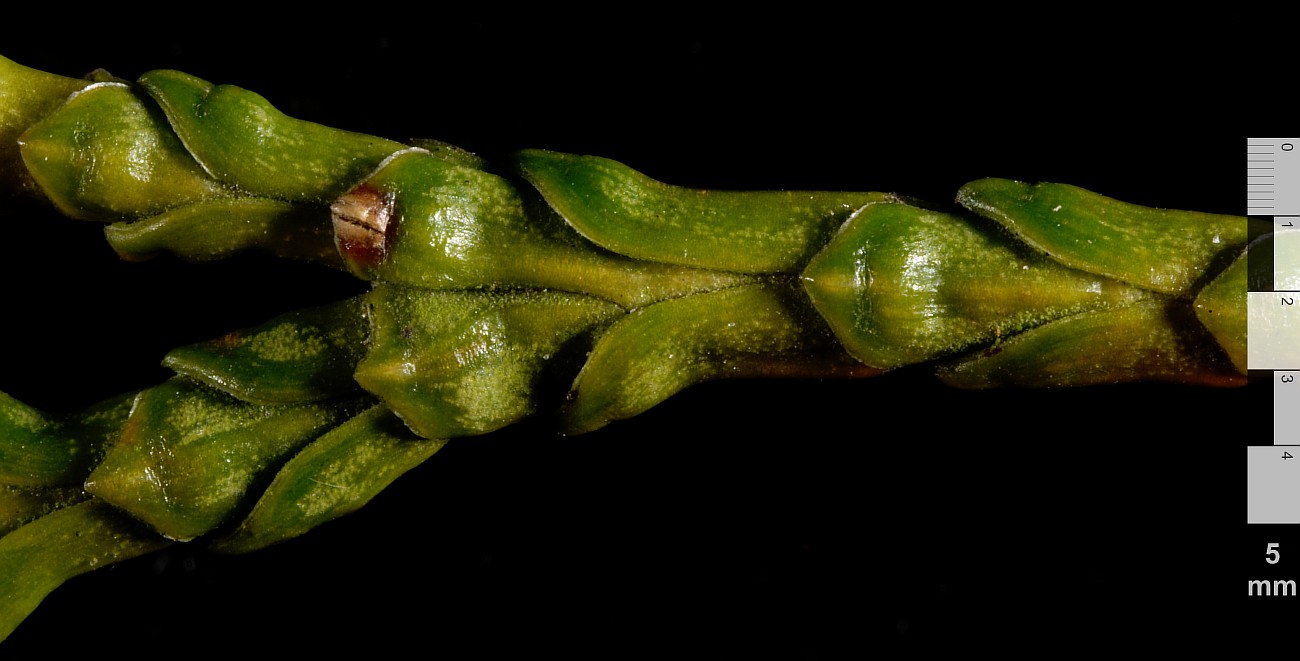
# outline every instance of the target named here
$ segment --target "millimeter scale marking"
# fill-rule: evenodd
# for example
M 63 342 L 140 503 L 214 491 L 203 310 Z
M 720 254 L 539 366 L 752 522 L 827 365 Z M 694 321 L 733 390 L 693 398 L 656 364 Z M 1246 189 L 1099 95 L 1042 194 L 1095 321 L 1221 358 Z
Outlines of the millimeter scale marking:
M 1273 216 L 1277 201 L 1277 155 L 1283 145 L 1295 143 L 1277 139 L 1249 139 L 1247 149 L 1247 215 L 1264 216 Z
M 1247 445 L 1247 523 L 1300 523 L 1300 138 L 1251 138 L 1247 140 L 1247 214 L 1253 218 L 1269 221 L 1272 233 L 1253 239 L 1248 257 L 1249 276 L 1247 346 L 1249 371 L 1270 373 L 1273 385 L 1273 432 L 1272 445 Z

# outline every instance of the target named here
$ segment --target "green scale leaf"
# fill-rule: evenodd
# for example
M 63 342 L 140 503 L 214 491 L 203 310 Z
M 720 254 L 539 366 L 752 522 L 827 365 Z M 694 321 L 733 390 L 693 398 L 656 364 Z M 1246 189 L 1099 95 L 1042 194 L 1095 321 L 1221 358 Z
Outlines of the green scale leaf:
M 1068 268 L 1004 240 L 966 218 L 895 203 L 868 205 L 855 215 L 803 272 L 803 284 L 814 304 L 849 352 L 868 365 L 885 370 L 930 360 L 980 344 L 990 343 L 1058 318 L 1089 310 L 1129 305 L 1153 297 L 1150 293 L 1108 278 Z
M 83 490 L 83 481 L 104 456 L 104 450 L 117 440 L 130 412 L 135 393 L 121 395 L 96 404 L 71 416 L 51 417 L 0 393 L 0 536 L 51 512 L 85 501 L 90 496 Z
M 64 485 L 79 485 L 102 457 L 104 448 L 113 443 L 124 425 L 134 400 L 134 392 L 113 397 L 66 418 L 49 416 L 0 392 L 0 484 L 19 487 L 48 487 Z
M 870 376 L 880 372 L 850 358 L 796 290 L 785 284 L 767 282 L 669 300 L 632 312 L 602 335 L 574 383 L 572 400 L 564 412 L 564 427 L 567 433 L 584 433 L 644 412 L 690 385 L 712 379 L 772 376 L 827 377 Z
M 6 638 L 40 603 L 49 593 L 69 579 L 95 569 L 165 548 L 170 542 L 101 500 L 90 500 L 46 515 L 0 538 L 0 596 L 0 640 Z
M 369 296 L 372 347 L 354 375 L 361 385 L 389 405 L 415 432 L 428 439 L 482 434 L 521 420 L 548 399 L 546 384 L 554 381 L 550 399 L 558 402 L 568 385 L 567 376 L 576 372 L 584 353 L 584 334 L 625 313 L 619 306 L 596 298 L 559 292 L 515 291 L 436 292 L 380 284 Z
M 1249 291 L 1248 276 L 1248 259 L 1244 253 L 1237 260 L 1214 279 L 1199 293 L 1193 304 L 1197 318 L 1214 337 L 1227 353 L 1236 369 L 1243 374 L 1247 373 L 1247 346 L 1248 312 L 1244 293 Z
M 103 81 L 74 94 L 63 107 L 29 129 L 19 138 L 21 153 L 31 175 L 63 214 L 79 219 L 109 221 L 153 215 L 184 204 L 226 195 L 221 185 L 207 175 L 181 144 L 155 106 L 125 84 Z
M 293 201 L 328 203 L 369 174 L 385 157 L 407 147 L 401 143 L 328 127 L 284 115 L 258 94 L 230 85 L 215 85 L 181 72 L 164 70 L 149 72 L 139 78 L 139 84 L 159 103 L 179 138 L 208 173 L 226 185 L 257 196 Z
M 429 440 L 415 436 L 385 405 L 378 405 L 346 422 L 310 444 L 284 466 L 260 498 L 248 517 L 231 533 L 214 540 L 210 547 L 218 552 L 240 553 L 252 551 L 302 534 L 319 525 L 360 508 L 402 474 L 426 460 L 445 445 L 446 440 Z
M 745 276 L 634 260 L 602 250 L 579 237 L 541 202 L 524 196 L 512 183 L 501 177 L 417 150 L 396 155 L 366 181 L 334 204 L 335 229 L 341 253 L 352 271 L 359 277 L 432 289 L 462 289 L 482 287 L 522 287 L 552 289 L 597 296 L 630 308 L 671 297 L 732 286 L 748 280 Z
M 594 156 L 579 156 L 539 150 L 524 150 L 516 156 L 522 176 L 533 184 L 563 217 L 584 236 L 609 250 L 640 259 L 703 268 L 752 273 L 794 272 L 809 259 L 854 210 L 866 204 L 894 200 L 894 196 L 881 193 L 786 191 L 740 192 L 686 189 L 658 182 L 618 162 Z
M 33 181 L 20 153 L 19 136 L 33 125 L 63 105 L 69 96 L 91 84 L 88 80 L 70 78 L 44 72 L 20 65 L 0 55 L 0 183 L 18 192 L 35 194 L 39 189 L 38 185 Z
M 87 500 L 90 496 L 79 485 L 73 486 L 28 488 L 0 485 L 0 537 L 23 525 L 52 512 Z
M 136 261 L 150 258 L 161 252 L 169 252 L 185 260 L 198 262 L 223 258 L 244 250 L 259 250 L 278 257 L 319 263 L 342 269 L 343 264 L 335 247 L 328 211 L 322 208 L 263 198 L 239 197 L 209 200 L 183 206 L 144 220 L 116 223 L 105 227 L 106 238 L 115 251 L 125 259 Z
M 361 296 L 334 303 L 285 314 L 257 327 L 236 331 L 209 341 L 172 350 L 164 357 L 163 364 L 180 374 L 194 378 L 244 401 L 261 404 L 285 404 L 315 402 L 356 392 L 359 388 L 351 376 L 366 350 L 369 329 Z
M 976 352 L 938 370 L 938 377 L 949 385 L 967 388 L 984 388 L 1004 386 L 1047 387 L 1109 384 L 1141 380 L 1217 386 L 1241 386 L 1246 380 L 1238 371 L 1185 307 L 1153 301 L 1123 308 L 1093 311 L 1063 319 L 1032 329 L 984 352 Z
M 982 179 L 962 187 L 957 195 L 960 204 L 1003 225 L 1024 241 L 1067 266 L 1117 279 L 1143 288 L 1174 295 L 1188 295 L 1209 274 L 1226 266 L 1244 246 L 1248 237 L 1246 218 L 1206 213 L 1156 209 L 1122 202 L 1073 186 L 1049 183 L 1029 184 L 1003 179 Z
M 180 376 L 140 393 L 120 439 L 86 481 L 86 490 L 138 517 L 169 538 L 182 541 L 197 537 L 224 523 L 243 506 L 252 504 L 254 485 L 273 476 L 273 470 L 310 441 L 354 414 L 362 404 L 360 400 L 301 405 L 269 406 L 246 403 Z

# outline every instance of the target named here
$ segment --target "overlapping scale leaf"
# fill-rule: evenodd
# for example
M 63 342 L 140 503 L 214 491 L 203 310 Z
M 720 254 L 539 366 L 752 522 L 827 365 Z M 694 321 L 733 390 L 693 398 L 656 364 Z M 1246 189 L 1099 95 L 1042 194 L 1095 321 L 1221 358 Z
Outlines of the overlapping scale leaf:
M 433 289 L 462 289 L 482 287 L 522 287 L 560 290 L 602 297 L 629 308 L 670 297 L 731 286 L 746 281 L 745 276 L 642 261 L 608 253 L 583 240 L 543 204 L 524 195 L 507 179 L 414 149 L 394 157 L 361 185 L 333 204 L 335 232 L 342 255 L 353 272 L 363 278 Z
M 530 414 L 549 401 L 558 401 L 583 358 L 587 334 L 594 328 L 625 313 L 619 306 L 596 298 L 558 292 L 530 291 L 492 292 L 488 291 L 440 292 L 380 284 L 368 297 L 372 326 L 370 351 L 357 368 L 356 381 L 391 407 L 417 434 L 430 439 L 482 434 L 511 424 Z
M 182 374 L 208 384 L 244 401 L 262 404 L 282 404 L 316 402 L 353 393 L 359 388 L 351 375 L 366 351 L 369 328 L 362 297 L 353 297 L 336 303 L 287 313 L 256 327 L 235 331 L 209 341 L 174 349 L 164 357 L 164 365 Z
M 811 300 L 849 352 L 866 364 L 883 370 L 931 360 L 980 344 L 990 343 L 1055 319 L 1085 311 L 1127 305 L 1152 297 L 1150 293 L 1098 275 L 1070 269 L 1008 242 L 964 217 L 897 203 L 871 204 L 855 214 L 804 271 L 802 280 Z
M 19 487 L 48 487 L 66 485 L 79 485 L 102 456 L 105 447 L 115 440 L 126 420 L 134 399 L 134 393 L 118 395 L 68 417 L 47 415 L 0 392 L 0 484 Z
M 564 429 L 572 434 L 590 431 L 617 420 L 635 416 L 687 387 L 706 380 L 730 377 L 779 376 L 867 376 L 880 372 L 863 365 L 849 357 L 830 334 L 823 321 L 802 300 L 797 291 L 781 284 L 756 284 L 669 300 L 632 312 L 601 336 L 573 386 L 574 395 L 564 414 Z
M 82 440 L 65 434 L 58 424 L 47 415 L 0 392 L 0 483 L 18 486 L 44 486 L 70 483 L 83 477 L 94 457 L 94 449 L 85 446 Z
M 368 175 L 384 158 L 406 146 L 380 138 L 327 127 L 286 116 L 258 94 L 230 85 L 217 85 L 177 71 L 159 70 L 141 76 L 138 83 L 159 103 L 178 137 L 207 172 L 225 184 L 252 195 L 285 200 L 327 203 Z
M 1225 351 L 1238 371 L 1244 375 L 1247 371 L 1247 347 L 1248 313 L 1245 294 L 1249 289 L 1248 257 L 1243 253 L 1234 263 L 1218 275 L 1197 295 L 1193 305 L 1197 318 Z
M 516 158 L 521 174 L 541 192 L 546 199 L 583 236 L 612 251 L 640 259 L 703 268 L 752 273 L 794 272 L 805 263 L 856 208 L 870 203 L 893 200 L 892 194 L 806 191 L 738 192 L 688 189 L 659 182 L 613 160 L 591 156 L 581 156 L 538 150 L 520 151 Z
M 165 548 L 171 542 L 102 501 L 91 500 L 53 512 L 0 537 L 0 596 L 0 640 L 4 639 L 49 593 L 69 579 L 95 569 Z
M 9 192 L 36 195 L 40 187 L 33 181 L 20 153 L 18 137 L 32 126 L 62 106 L 73 93 L 91 84 L 88 80 L 65 77 L 25 67 L 0 55 L 0 183 L 10 191 L 0 191 L 0 201 Z
M 1062 319 L 1022 333 L 986 351 L 975 352 L 938 370 L 939 378 L 950 385 L 967 388 L 985 388 L 1003 386 L 1046 387 L 1095 385 L 1139 381 L 1164 381 L 1188 384 L 1223 386 L 1243 385 L 1246 381 L 1206 331 L 1196 324 L 1190 309 L 1155 301 L 1114 309 L 1092 311 Z
M 313 442 L 296 455 L 278 472 L 274 480 L 260 497 L 249 515 L 229 534 L 214 540 L 210 547 L 217 551 L 235 553 L 249 552 L 302 534 L 319 525 L 360 508 L 402 474 L 420 464 L 445 445 L 446 440 L 431 440 L 415 436 L 385 405 L 378 405 L 346 422 Z
M 82 483 L 103 455 L 105 448 L 115 442 L 128 416 L 134 397 L 133 392 L 115 397 L 68 416 L 52 416 L 36 410 L 0 393 L 0 537 L 49 514 L 84 501 L 91 497 L 83 490 Z M 4 560 L 0 558 L 0 574 L 5 571 Z
M 1030 184 L 1002 179 L 983 179 L 967 184 L 958 193 L 958 202 L 969 209 L 998 222 L 1028 244 L 1071 267 L 1117 279 L 1144 288 L 1175 295 L 1193 294 L 1195 284 L 1228 264 L 1247 243 L 1247 223 L 1244 217 L 1158 209 L 1122 202 L 1074 186 L 1050 183 Z
M 56 510 L 82 502 L 91 497 L 79 485 L 40 487 L 19 487 L 0 484 L 0 537 L 19 527 Z
M 364 400 L 315 404 L 271 406 L 246 403 L 181 376 L 140 393 L 120 439 L 86 480 L 86 489 L 94 495 L 132 514 L 169 538 L 188 541 L 224 523 L 257 495 L 253 487 L 270 479 L 275 469 L 304 445 L 359 411 Z
M 322 208 L 263 198 L 247 197 L 227 197 L 186 205 L 139 221 L 115 223 L 105 228 L 106 238 L 115 251 L 126 260 L 144 260 L 166 251 L 188 261 L 205 261 L 223 258 L 244 250 L 259 250 L 277 257 L 313 262 L 344 268 L 335 246 L 328 211 Z
M 149 216 L 182 205 L 227 194 L 219 183 L 206 174 L 173 133 L 156 106 L 139 97 L 137 91 L 119 82 L 99 82 L 73 95 L 64 106 L 27 130 L 19 139 L 22 156 L 29 172 L 60 211 L 73 218 L 108 221 Z

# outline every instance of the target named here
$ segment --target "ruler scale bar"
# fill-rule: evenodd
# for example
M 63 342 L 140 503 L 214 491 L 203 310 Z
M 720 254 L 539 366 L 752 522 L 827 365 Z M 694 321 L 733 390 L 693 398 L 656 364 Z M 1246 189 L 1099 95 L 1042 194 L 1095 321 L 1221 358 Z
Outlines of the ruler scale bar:
M 1272 232 L 1269 239 L 1253 247 L 1249 257 L 1259 256 L 1259 269 L 1271 269 L 1271 284 L 1258 285 L 1267 291 L 1247 291 L 1247 368 L 1273 373 L 1272 446 L 1262 446 L 1257 438 L 1247 449 L 1247 524 L 1300 524 L 1300 290 L 1300 138 L 1257 138 L 1248 140 L 1246 190 L 1248 216 L 1272 216 Z M 1252 277 L 1250 282 L 1269 282 Z
M 1253 138 L 1247 140 L 1247 191 L 1248 211 L 1249 215 L 1300 215 L 1300 186 L 1282 185 L 1278 182 L 1300 182 L 1300 138 Z M 1270 175 L 1256 171 L 1271 171 Z

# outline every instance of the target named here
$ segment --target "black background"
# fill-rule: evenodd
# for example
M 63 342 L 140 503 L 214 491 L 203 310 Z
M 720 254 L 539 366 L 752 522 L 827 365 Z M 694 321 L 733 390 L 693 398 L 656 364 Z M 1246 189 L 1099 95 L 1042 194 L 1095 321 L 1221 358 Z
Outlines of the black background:
M 723 382 L 695 387 L 642 416 L 581 437 L 558 437 L 543 418 L 488 437 L 456 440 L 361 511 L 291 542 L 247 556 L 220 556 L 192 543 L 84 576 L 57 590 L 0 648 L 0 656 L 20 658 L 120 649 L 206 654 L 265 651 L 335 652 L 363 645 L 383 658 L 400 652 L 484 656 L 507 650 L 625 657 L 629 651 L 766 652 L 789 658 L 846 657 L 940 641 L 1030 642 L 1047 633 L 1072 646 L 1142 634 L 1213 635 L 1285 614 L 1289 601 L 1251 602 L 1242 584 L 1252 577 L 1300 578 L 1286 567 L 1300 536 L 1286 528 L 1245 526 L 1244 445 L 1269 443 L 1269 385 L 1230 390 L 1141 385 L 1047 391 L 963 392 L 939 386 L 924 370 L 909 369 L 863 382 Z M 887 190 L 943 203 L 966 181 L 985 176 L 1067 182 L 1140 204 L 1238 214 L 1244 209 L 1242 154 L 1247 133 L 1293 130 L 1244 119 L 1241 72 L 1194 32 L 1166 33 L 1100 22 L 1070 31 L 984 29 L 975 17 L 945 16 L 944 27 L 910 17 L 791 16 L 707 20 L 693 13 L 638 15 L 600 23 L 547 14 L 418 12 L 410 17 L 355 9 L 348 15 L 268 26 L 233 13 L 145 26 L 66 16 L 72 27 L 15 35 L 0 52 L 22 64 L 71 76 L 101 66 L 127 79 L 164 66 L 258 91 L 290 115 L 387 137 L 442 139 L 499 162 L 514 148 L 535 147 L 612 157 L 669 183 L 708 188 Z M 119 262 L 94 225 L 31 210 L 6 218 L 5 303 L 0 390 L 45 409 L 69 410 L 167 377 L 158 363 L 165 350 L 360 289 L 345 276 L 250 257 L 203 265 Z M 1265 542 L 1282 543 L 1281 565 L 1263 563 Z

